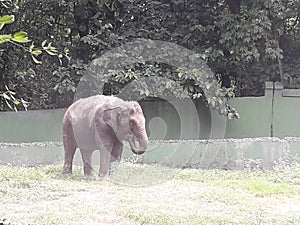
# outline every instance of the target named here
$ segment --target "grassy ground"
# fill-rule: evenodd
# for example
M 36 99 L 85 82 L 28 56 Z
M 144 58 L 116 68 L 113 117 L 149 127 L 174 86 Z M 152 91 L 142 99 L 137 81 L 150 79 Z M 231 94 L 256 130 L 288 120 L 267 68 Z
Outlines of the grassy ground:
M 60 175 L 61 166 L 51 166 L 32 168 L 24 167 L 0 166 L 0 218 L 8 218 L 12 221 L 25 223 L 44 224 L 139 224 L 167 225 L 180 224 L 188 225 L 203 224 L 279 224 L 300 224 L 300 166 L 296 165 L 278 169 L 274 171 L 235 171 L 213 170 L 196 170 L 190 169 L 180 170 L 144 165 L 120 164 L 108 181 L 101 181 L 94 180 L 83 177 L 80 168 L 75 168 L 74 175 L 66 177 Z

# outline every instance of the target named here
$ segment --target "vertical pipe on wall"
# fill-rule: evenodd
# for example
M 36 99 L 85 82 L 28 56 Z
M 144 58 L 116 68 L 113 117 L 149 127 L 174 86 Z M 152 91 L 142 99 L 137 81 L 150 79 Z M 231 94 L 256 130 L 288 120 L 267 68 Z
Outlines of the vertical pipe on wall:
M 274 110 L 273 112 L 274 108 L 274 100 L 275 90 L 275 86 L 274 82 L 265 82 L 265 97 L 267 97 L 271 98 L 271 118 L 270 123 L 271 121 L 270 126 L 270 137 L 273 137 L 273 122 Z

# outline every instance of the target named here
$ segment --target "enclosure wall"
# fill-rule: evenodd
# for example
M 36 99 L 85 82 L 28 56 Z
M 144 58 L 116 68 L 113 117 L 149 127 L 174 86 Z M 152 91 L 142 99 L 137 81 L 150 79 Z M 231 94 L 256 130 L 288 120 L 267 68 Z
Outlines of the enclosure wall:
M 236 138 L 259 137 L 284 137 L 289 136 L 300 137 L 300 90 L 284 90 L 280 83 L 274 83 L 267 82 L 266 85 L 265 95 L 261 97 L 246 97 L 233 99 L 230 103 L 239 111 L 241 118 L 237 120 L 226 120 L 217 113 L 207 108 L 201 100 L 194 102 L 195 109 L 193 110 L 183 101 L 175 104 L 164 101 L 140 101 L 146 118 L 148 132 L 150 139 L 195 139 Z M 51 141 L 62 141 L 62 121 L 65 109 L 52 110 L 9 112 L 4 112 L 0 113 L 0 142 L 28 142 Z

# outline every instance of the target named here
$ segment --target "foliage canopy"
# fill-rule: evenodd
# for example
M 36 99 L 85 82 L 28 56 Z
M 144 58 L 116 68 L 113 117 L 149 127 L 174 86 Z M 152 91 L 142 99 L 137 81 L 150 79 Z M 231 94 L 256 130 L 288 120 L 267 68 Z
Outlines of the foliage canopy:
M 283 81 L 286 87 L 296 87 L 300 84 L 299 73 L 300 46 L 299 37 L 299 25 L 300 3 L 296 0 L 283 0 L 279 1 L 267 0 L 244 1 L 236 0 L 207 1 L 189 0 L 148 1 L 144 0 L 127 1 L 123 0 L 104 0 L 100 1 L 84 0 L 52 0 L 48 1 L 36 0 L 26 0 L 14 1 L 7 1 L 7 6 L 0 9 L 0 15 L 14 15 L 17 19 L 13 26 L 9 25 L 5 26 L 5 33 L 15 33 L 23 29 L 38 43 L 47 40 L 60 49 L 69 49 L 70 61 L 62 59 L 61 64 L 57 58 L 42 55 L 39 60 L 43 60 L 43 65 L 36 65 L 34 61 L 15 46 L 5 43 L 1 44 L 0 63 L 1 72 L 0 79 L 0 90 L 5 90 L 5 85 L 11 90 L 15 90 L 19 96 L 26 96 L 31 103 L 29 109 L 65 107 L 72 101 L 77 85 L 90 63 L 107 51 L 138 38 L 167 41 L 187 48 L 198 54 L 201 59 L 205 61 L 216 75 L 223 90 L 219 94 L 215 92 L 215 98 L 207 99 L 210 105 L 220 109 L 225 107 L 223 100 L 234 95 L 242 96 L 249 95 L 262 95 L 265 81 Z M 104 90 L 107 94 L 116 93 L 125 85 L 140 77 L 155 75 L 172 79 L 177 85 L 165 84 L 165 88 L 174 93 L 178 92 L 178 85 L 189 95 L 196 98 L 201 96 L 204 88 L 212 85 L 204 79 L 199 80 L 199 70 L 194 75 L 173 67 L 160 62 L 141 62 L 127 67 L 122 71 L 110 71 L 110 78 Z M 145 95 L 151 91 L 141 84 L 135 88 Z M 1 108 L 6 108 L 2 103 Z

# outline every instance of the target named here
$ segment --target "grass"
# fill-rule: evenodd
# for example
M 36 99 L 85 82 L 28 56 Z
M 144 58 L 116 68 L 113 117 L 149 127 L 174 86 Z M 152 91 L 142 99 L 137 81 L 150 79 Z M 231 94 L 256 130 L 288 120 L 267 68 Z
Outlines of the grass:
M 124 163 L 114 168 L 114 172 L 105 182 L 86 178 L 82 174 L 81 168 L 76 167 L 73 176 L 61 176 L 61 166 L 26 167 L 16 166 L 0 166 L 0 218 L 8 218 L 13 221 L 25 223 L 44 224 L 140 224 L 166 225 L 173 224 L 209 224 L 213 225 L 230 224 L 281 224 L 300 224 L 300 165 L 289 166 L 272 171 L 252 170 L 236 171 L 187 169 L 183 170 L 166 168 L 153 165 L 128 164 Z

